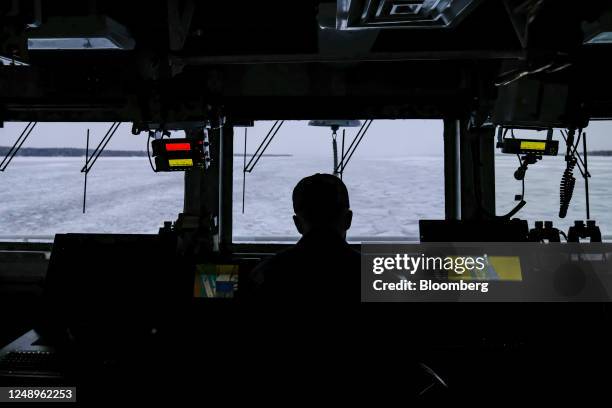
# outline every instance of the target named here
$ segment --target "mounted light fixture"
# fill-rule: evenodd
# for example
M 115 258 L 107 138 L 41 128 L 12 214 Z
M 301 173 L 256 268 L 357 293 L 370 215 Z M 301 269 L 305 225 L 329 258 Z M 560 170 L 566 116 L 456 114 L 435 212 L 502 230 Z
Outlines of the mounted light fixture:
M 607 32 L 602 32 L 597 34 L 585 42 L 585 44 L 612 44 L 612 31 L 605 31 Z
M 32 29 L 28 35 L 28 50 L 130 50 L 134 48 L 135 42 L 126 28 L 110 18 L 105 16 L 92 15 L 88 16 L 68 17 L 52 17 L 38 28 Z
M 341 154 L 340 156 L 341 162 L 339 162 L 337 141 L 337 131 L 342 127 L 358 127 L 362 125 L 361 121 L 357 120 L 311 120 L 308 124 L 309 126 L 324 127 L 330 127 L 332 134 L 333 164 L 333 174 L 341 179 L 345 162 L 344 164 L 345 155 L 344 146 L 345 136 L 344 129 L 342 135 L 342 141 Z
M 455 25 L 473 9 L 482 0 L 338 0 L 337 5 L 337 13 L 336 30 L 352 30 L 398 28 L 449 28 Z
M 597 20 L 589 23 L 585 22 L 582 25 L 582 30 L 584 34 L 584 43 L 589 45 L 604 44 L 612 44 L 612 11 L 608 11 L 600 16 Z

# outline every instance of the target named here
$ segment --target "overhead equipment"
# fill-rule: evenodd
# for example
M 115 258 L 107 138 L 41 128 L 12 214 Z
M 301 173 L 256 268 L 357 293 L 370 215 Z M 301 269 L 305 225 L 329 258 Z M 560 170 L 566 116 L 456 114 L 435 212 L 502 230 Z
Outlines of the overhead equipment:
M 336 29 L 341 30 L 390 29 L 449 29 L 455 26 L 476 7 L 482 0 L 447 0 L 433 1 L 415 0 L 411 1 L 401 0 L 373 0 L 367 1 L 346 0 L 337 2 L 336 18 Z
M 152 142 L 153 156 L 155 160 L 156 171 L 183 171 L 195 168 L 204 168 L 206 164 L 206 159 L 204 141 L 184 138 L 180 139 L 157 139 Z
M 508 138 L 503 140 L 502 144 L 497 146 L 501 148 L 502 153 L 511 154 L 530 154 L 541 155 L 556 156 L 558 153 L 558 141 L 554 140 L 517 139 Z
M 51 17 L 38 28 L 34 28 L 29 32 L 27 42 L 29 50 L 134 50 L 135 42 L 126 28 L 109 17 L 103 16 L 89 15 L 91 16 Z
M 309 126 L 326 127 L 330 127 L 332 134 L 333 166 L 333 174 L 338 177 L 342 178 L 343 168 L 341 169 L 339 165 L 338 158 L 337 131 L 342 127 L 359 127 L 363 124 L 358 120 L 311 120 L 308 124 Z M 341 157 L 344 159 L 345 130 L 343 128 L 342 138 Z
M 552 139 L 553 129 L 549 128 L 547 132 L 547 137 L 545 140 L 535 139 L 522 139 L 514 137 L 514 129 L 499 127 L 498 134 L 497 148 L 500 148 L 502 153 L 509 154 L 516 154 L 520 165 L 514 174 L 515 179 L 519 180 L 523 180 L 529 165 L 537 163 L 544 155 L 551 156 L 556 156 L 558 152 L 558 141 Z M 506 137 L 509 130 L 511 137 Z

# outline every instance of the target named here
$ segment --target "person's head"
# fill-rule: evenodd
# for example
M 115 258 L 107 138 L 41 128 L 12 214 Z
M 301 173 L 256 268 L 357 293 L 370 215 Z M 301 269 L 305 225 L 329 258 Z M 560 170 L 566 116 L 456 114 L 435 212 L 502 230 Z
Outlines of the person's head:
M 295 214 L 293 218 L 297 229 L 302 234 L 306 234 L 314 229 L 332 231 L 336 232 L 343 237 L 346 237 L 346 231 L 350 228 L 352 220 L 352 213 L 350 209 L 348 192 L 346 186 L 339 178 L 329 174 L 322 174 L 318 173 L 311 176 L 303 178 L 294 188 L 292 197 Z

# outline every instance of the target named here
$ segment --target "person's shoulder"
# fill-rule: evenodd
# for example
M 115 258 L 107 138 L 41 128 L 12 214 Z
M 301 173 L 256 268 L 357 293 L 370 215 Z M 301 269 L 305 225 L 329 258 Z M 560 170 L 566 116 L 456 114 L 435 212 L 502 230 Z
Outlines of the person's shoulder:
M 349 258 L 353 261 L 360 261 L 361 257 L 361 253 L 347 244 L 344 251 L 345 256 Z
M 296 247 L 292 247 L 282 251 L 263 260 L 253 269 L 250 275 L 250 279 L 255 282 L 263 283 L 266 275 L 280 269 L 287 265 L 296 254 Z
M 356 257 L 360 257 L 361 255 L 360 251 L 359 251 L 355 249 L 349 245 L 347 243 L 347 252 L 350 252 L 352 256 Z
M 291 270 L 294 265 L 294 261 L 297 252 L 295 247 L 291 247 L 260 261 L 248 275 L 248 277 L 244 283 L 244 287 L 241 290 L 243 299 L 252 300 L 262 299 L 270 296 L 270 291 L 274 292 L 275 286 L 281 281 L 283 276 L 290 276 L 291 274 L 283 273 Z

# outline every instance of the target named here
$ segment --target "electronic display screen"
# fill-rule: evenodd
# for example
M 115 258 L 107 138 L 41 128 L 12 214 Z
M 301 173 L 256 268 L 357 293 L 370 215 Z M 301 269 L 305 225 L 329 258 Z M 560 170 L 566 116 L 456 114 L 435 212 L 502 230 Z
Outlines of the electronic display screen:
M 519 282 L 523 280 L 520 261 L 520 257 L 516 256 L 486 256 L 482 256 L 484 267 L 480 268 L 475 265 L 471 268 L 465 267 L 461 274 L 454 272 L 449 272 L 448 276 L 449 280 L 467 280 L 490 281 L 512 281 Z
M 501 144 L 498 144 L 498 147 L 501 147 L 503 153 L 510 154 L 524 154 L 533 153 L 539 155 L 543 155 L 554 156 L 558 154 L 558 146 L 559 142 L 555 140 L 545 140 L 521 139 L 505 138 Z
M 237 289 L 239 276 L 239 265 L 235 264 L 198 264 L 196 267 L 194 287 L 194 298 L 233 298 Z
M 183 139 L 162 139 L 154 140 L 152 144 L 153 150 L 153 155 L 155 162 L 156 171 L 178 171 L 187 170 L 193 168 L 205 166 L 206 158 L 204 150 L 204 144 L 202 140 Z
M 540 142 L 523 140 L 520 144 L 520 149 L 523 150 L 533 150 L 544 151 L 546 148 L 546 142 Z

